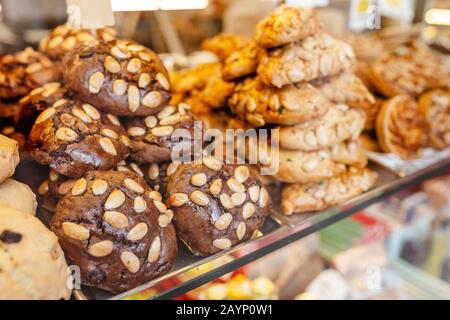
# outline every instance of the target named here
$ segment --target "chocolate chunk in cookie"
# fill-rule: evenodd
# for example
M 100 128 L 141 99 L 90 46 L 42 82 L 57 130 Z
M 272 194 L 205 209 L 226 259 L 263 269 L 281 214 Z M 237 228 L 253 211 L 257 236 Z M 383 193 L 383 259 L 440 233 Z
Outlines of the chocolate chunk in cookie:
M 108 170 L 112 168 L 120 161 L 128 157 L 131 143 L 117 117 L 110 114 L 104 114 L 91 105 L 78 100 L 66 99 L 57 100 L 51 107 L 44 110 L 37 118 L 30 134 L 29 141 L 31 155 L 39 164 L 49 165 L 51 169 L 70 177 L 81 177 L 89 170 Z
M 56 235 L 69 260 L 80 267 L 82 280 L 84 284 L 113 292 L 119 292 L 130 289 L 168 272 L 171 268 L 177 252 L 176 236 L 171 221 L 173 214 L 162 202 L 154 199 L 155 190 L 153 192 L 139 175 L 129 172 L 99 172 L 91 171 L 83 178 L 76 181 L 72 188 L 58 204 L 51 226 Z
M 213 158 L 204 158 L 202 163 L 180 164 L 177 169 L 169 178 L 167 188 L 168 203 L 174 211 L 174 222 L 178 236 L 188 247 L 194 253 L 200 255 L 210 255 L 228 249 L 233 246 L 250 239 L 253 233 L 261 227 L 269 213 L 270 207 L 269 195 L 265 188 L 261 187 L 261 183 L 257 174 L 253 169 L 246 165 L 225 164 L 221 161 Z
M 172 157 L 172 152 L 176 157 L 185 155 L 189 152 L 193 152 L 196 144 L 201 148 L 201 138 L 197 141 L 193 132 L 197 129 L 201 132 L 202 128 L 196 128 L 197 124 L 191 116 L 187 114 L 183 103 L 176 107 L 169 105 L 163 108 L 157 115 L 153 115 L 142 118 L 135 117 L 130 119 L 125 125 L 128 134 L 132 141 L 132 147 L 131 159 L 136 162 L 141 163 L 149 163 L 169 161 Z
M 167 72 L 158 56 L 151 50 L 132 41 L 124 40 L 106 42 L 100 42 L 96 45 L 87 45 L 71 51 L 67 54 L 63 62 L 64 68 L 64 77 L 67 87 L 76 93 L 78 97 L 82 100 L 96 105 L 104 111 L 117 115 L 131 115 L 144 116 L 156 114 L 170 101 L 170 84 Z

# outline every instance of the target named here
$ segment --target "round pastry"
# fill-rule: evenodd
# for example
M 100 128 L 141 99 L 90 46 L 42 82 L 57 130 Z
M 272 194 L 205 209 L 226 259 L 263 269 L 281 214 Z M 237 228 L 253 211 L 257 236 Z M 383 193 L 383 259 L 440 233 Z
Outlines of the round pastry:
M 279 89 L 267 86 L 261 83 L 258 78 L 249 78 L 236 86 L 235 92 L 229 100 L 229 104 L 232 111 L 238 115 L 241 119 L 244 119 L 254 126 L 259 127 L 267 124 L 294 125 L 318 118 L 322 116 L 328 111 L 331 104 L 320 91 L 308 84 L 289 85 Z
M 420 156 L 420 151 L 427 141 L 426 129 L 426 125 L 419 111 L 418 105 L 414 99 L 406 95 L 399 95 L 384 102 L 380 112 L 377 117 L 376 124 L 376 132 L 381 149 L 385 152 L 391 152 L 398 155 L 403 159 L 413 159 Z
M 282 148 L 307 151 L 314 151 L 330 147 L 348 139 L 352 140 L 356 140 L 363 130 L 366 118 L 364 111 L 350 108 L 344 104 L 338 104 L 332 106 L 329 110 L 323 117 L 299 124 L 295 126 L 281 127 L 279 132 L 280 144 Z
M 1 268 L 0 277 L 0 300 L 12 299 L 29 300 L 50 300 L 69 299 L 72 291 L 68 287 L 70 278 L 63 252 L 55 235 L 50 231 L 34 216 L 8 207 L 0 207 L 0 264 Z
M 431 147 L 438 149 L 444 149 L 450 146 L 450 91 L 446 91 L 438 89 L 429 92 L 421 96 L 419 100 L 419 109 L 421 114 L 427 123 L 428 127 L 429 143 Z
M 180 164 L 177 169 L 169 178 L 167 186 L 167 196 L 169 205 L 174 211 L 174 222 L 178 236 L 194 254 L 206 256 L 228 249 L 233 246 L 250 239 L 253 233 L 262 226 L 270 210 L 270 200 L 268 192 L 263 188 L 256 172 L 247 165 L 224 164 L 217 159 L 205 157 L 201 163 Z
M 145 176 L 148 183 L 152 188 L 158 191 L 162 194 L 164 199 L 166 194 L 167 184 L 169 176 L 175 172 L 180 163 L 179 161 L 170 162 L 172 161 L 166 161 L 168 162 L 156 163 L 152 163 L 147 165 Z
M 170 85 L 167 72 L 159 57 L 152 51 L 137 43 L 126 40 L 116 40 L 106 43 L 100 41 L 97 45 L 83 46 L 76 50 L 70 51 L 63 60 L 63 73 L 67 88 L 76 93 L 80 99 L 98 106 L 104 111 L 117 115 L 131 115 L 144 116 L 156 114 L 170 101 Z
M 229 55 L 224 62 L 223 69 L 223 78 L 227 81 L 231 81 L 256 73 L 259 62 L 264 53 L 264 49 L 260 47 L 253 41 L 243 47 Z
M 10 207 L 17 210 L 35 215 L 37 206 L 36 196 L 35 195 L 30 188 L 30 187 L 22 183 L 12 179 L 9 179 L 0 184 L 0 207 Z
M 16 166 L 18 165 L 20 161 L 18 149 L 18 142 L 14 140 L 8 138 L 0 134 L 0 183 L 3 182 L 14 174 Z
M 3 99 L 18 98 L 28 94 L 32 89 L 50 82 L 56 81 L 60 78 L 60 74 L 56 67 L 51 60 L 44 55 L 29 47 L 24 50 L 13 54 L 4 55 L 0 59 L 0 98 Z
M 24 134 L 28 135 L 36 119 L 42 111 L 51 106 L 57 101 L 63 98 L 68 94 L 66 90 L 59 82 L 51 82 L 41 87 L 35 88 L 27 95 L 20 99 L 20 112 L 15 116 L 14 121 L 16 130 Z
M 41 40 L 39 46 L 39 50 L 54 60 L 60 61 L 67 52 L 82 45 L 91 44 L 96 44 L 98 40 L 102 40 L 106 42 L 114 40 L 116 37 L 116 31 L 111 28 L 104 28 L 96 29 L 94 34 L 91 30 L 72 27 L 67 24 L 62 24 L 53 29 L 49 36 Z
M 161 201 L 161 196 L 158 192 L 152 191 L 140 176 L 132 172 L 98 171 L 91 171 L 84 178 L 78 179 L 70 191 L 58 204 L 52 223 L 52 229 L 56 234 L 69 260 L 80 267 L 82 280 L 84 284 L 113 292 L 120 292 L 132 288 L 164 274 L 170 270 L 177 252 L 175 231 L 171 223 L 173 214 Z
M 283 215 L 291 215 L 295 213 L 299 213 L 323 210 L 342 203 L 372 188 L 376 182 L 378 176 L 376 172 L 367 168 L 360 169 L 354 168 L 349 168 L 346 172 L 330 179 L 312 183 L 304 184 L 295 184 L 287 185 L 283 188 L 281 206 Z
M 139 163 L 150 163 L 167 161 L 171 159 L 172 152 L 176 153 L 175 156 L 182 155 L 193 150 L 195 142 L 194 130 L 198 129 L 201 133 L 201 128 L 196 128 L 196 124 L 193 118 L 186 113 L 183 103 L 176 107 L 169 105 L 165 107 L 155 116 L 148 116 L 144 118 L 135 117 L 129 120 L 125 125 L 132 142 L 132 148 L 131 159 Z M 201 150 L 201 140 L 198 145 Z
M 244 46 L 249 42 L 248 39 L 244 38 L 237 34 L 231 33 L 221 33 L 211 38 L 205 39 L 202 43 L 202 49 L 210 51 L 217 55 L 219 59 L 223 60 L 227 58 L 231 54 Z
M 131 143 L 117 117 L 110 114 L 104 114 L 89 104 L 85 104 L 78 100 L 62 99 L 54 103 L 52 107 L 45 109 L 36 120 L 29 137 L 29 142 L 31 155 L 38 163 L 51 166 L 50 168 L 64 175 L 72 177 L 81 177 L 89 170 L 108 170 L 112 168 L 120 161 L 128 156 Z

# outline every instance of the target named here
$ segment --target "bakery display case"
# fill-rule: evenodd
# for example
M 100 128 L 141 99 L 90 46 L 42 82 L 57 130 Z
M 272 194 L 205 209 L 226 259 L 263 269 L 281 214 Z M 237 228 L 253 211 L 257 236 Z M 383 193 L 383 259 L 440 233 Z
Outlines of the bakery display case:
M 316 249 L 310 268 L 333 262 L 334 270 L 325 270 L 304 290 L 296 293 L 295 299 L 324 298 L 363 298 L 373 297 L 355 289 L 362 280 L 347 273 L 355 257 L 334 251 L 333 241 L 347 243 L 345 222 L 363 220 L 364 213 L 385 206 L 398 196 L 425 183 L 423 192 L 432 192 L 426 181 L 450 173 L 450 57 L 446 45 L 448 30 L 439 14 L 450 14 L 443 2 L 424 1 L 381 4 L 381 30 L 360 23 L 373 14 L 368 2 L 329 1 L 317 8 L 299 6 L 294 2 L 264 4 L 264 10 L 251 16 L 252 26 L 243 24 L 241 33 L 229 32 L 234 21 L 260 0 L 234 1 L 141 2 L 128 6 L 122 1 L 101 0 L 96 5 L 104 11 L 93 18 L 82 0 L 67 0 L 69 20 L 61 25 L 61 7 L 40 19 L 38 13 L 26 24 L 17 26 L 17 9 L 11 1 L 4 1 L 4 23 L 17 34 L 17 51 L 4 44 L 0 58 L 0 250 L 0 264 L 7 272 L 0 274 L 0 287 L 16 289 L 0 293 L 1 299 L 154 300 L 169 299 L 293 299 L 279 285 L 289 286 L 283 276 L 273 278 L 256 267 L 314 236 L 325 243 Z M 400 273 L 412 281 L 428 278 L 394 258 L 386 268 L 395 276 Z M 17 267 L 25 269 L 36 262 L 38 271 L 28 289 L 12 275 Z M 322 293 L 320 283 L 333 280 L 338 291 Z M 447 291 L 436 284 L 434 298 L 444 298 Z M 398 297 L 398 290 L 372 298 Z M 182 26 L 201 24 L 196 32 Z M 297 261 L 291 258 L 289 270 L 295 270 Z M 10 263 L 9 256 L 17 258 L 17 266 Z M 29 240 L 42 239 L 42 247 Z M 343 27 L 341 19 L 353 21 Z M 406 252 L 398 254 L 409 261 Z M 309 265 L 301 258 L 298 265 Z M 21 251 L 35 254 L 24 257 Z M 441 185 L 449 193 L 448 184 Z

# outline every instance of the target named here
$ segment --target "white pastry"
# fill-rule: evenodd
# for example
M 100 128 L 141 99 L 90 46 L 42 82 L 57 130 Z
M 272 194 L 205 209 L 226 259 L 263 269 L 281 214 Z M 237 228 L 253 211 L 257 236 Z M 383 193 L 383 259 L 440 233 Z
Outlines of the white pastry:
M 12 179 L 8 179 L 0 185 L 0 206 L 9 207 L 17 210 L 35 215 L 37 206 L 36 196 L 32 191 L 27 185 Z

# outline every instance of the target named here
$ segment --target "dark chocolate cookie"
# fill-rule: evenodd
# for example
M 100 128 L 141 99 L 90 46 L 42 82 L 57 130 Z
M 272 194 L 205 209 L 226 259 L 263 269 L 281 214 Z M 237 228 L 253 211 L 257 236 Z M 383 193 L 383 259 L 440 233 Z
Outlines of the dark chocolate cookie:
M 130 141 L 116 116 L 102 113 L 90 104 L 85 104 L 78 100 L 62 99 L 55 102 L 53 106 L 46 109 L 38 116 L 29 136 L 29 143 L 31 155 L 38 163 L 51 166 L 50 168 L 64 175 L 77 178 L 92 170 L 110 170 L 120 161 L 128 157 L 130 150 Z
M 261 185 L 258 174 L 249 165 L 224 164 L 215 158 L 203 158 L 203 164 L 180 164 L 177 169 L 168 179 L 167 191 L 168 203 L 174 212 L 174 222 L 178 236 L 188 247 L 194 253 L 200 255 L 210 255 L 222 251 L 247 240 L 262 226 L 270 210 L 270 200 L 268 192 Z
M 172 152 L 177 156 L 181 156 L 195 151 L 193 142 L 197 142 L 200 151 L 201 149 L 201 136 L 196 141 L 194 133 L 196 124 L 193 118 L 186 113 L 183 102 L 178 108 L 170 105 L 163 108 L 157 115 L 153 115 L 142 118 L 135 117 L 126 122 L 125 125 L 129 136 L 132 141 L 132 149 L 131 158 L 138 163 L 154 163 L 167 161 L 171 159 Z M 197 130 L 203 130 L 199 126 Z
M 35 88 L 50 82 L 58 81 L 61 77 L 61 75 L 58 69 L 50 59 L 44 55 L 28 47 L 22 51 L 12 54 L 3 55 L 0 59 L 0 99 L 6 99 L 19 98 L 26 95 Z
M 171 269 L 177 250 L 175 230 L 170 222 L 173 215 L 159 200 L 154 200 L 156 194 L 160 196 L 156 191 L 152 191 L 139 175 L 129 172 L 105 171 L 91 171 L 83 178 L 76 181 L 71 190 L 58 204 L 51 226 L 69 260 L 80 267 L 82 280 L 84 284 L 113 292 L 119 292 L 130 289 L 166 273 Z
M 65 81 L 68 88 L 76 93 L 80 99 L 96 105 L 106 112 L 118 115 L 133 115 L 144 116 L 156 114 L 167 104 L 171 97 L 170 90 L 170 84 L 167 72 L 159 57 L 151 50 L 130 40 L 118 40 L 106 43 L 101 41 L 96 45 L 87 45 L 71 51 L 66 55 L 63 61 L 63 72 Z
M 39 51 L 43 52 L 52 59 L 58 61 L 62 60 L 62 59 L 67 52 L 82 45 L 91 44 L 96 44 L 100 40 L 108 42 L 114 40 L 116 37 L 116 30 L 109 28 L 104 28 L 96 29 L 94 34 L 91 30 L 72 27 L 67 24 L 62 24 L 53 29 L 49 36 L 41 40 L 39 46 Z

